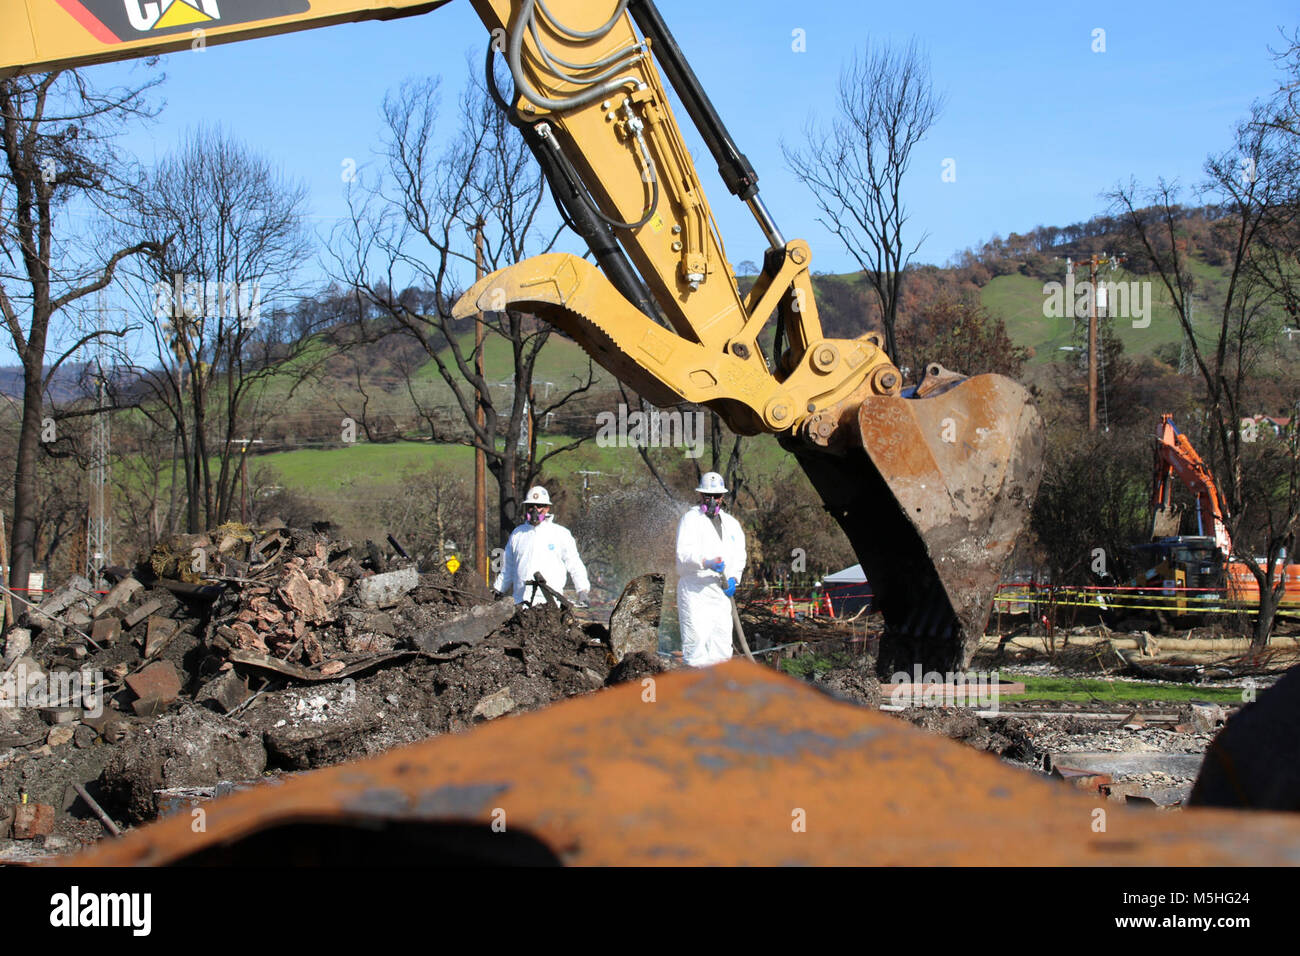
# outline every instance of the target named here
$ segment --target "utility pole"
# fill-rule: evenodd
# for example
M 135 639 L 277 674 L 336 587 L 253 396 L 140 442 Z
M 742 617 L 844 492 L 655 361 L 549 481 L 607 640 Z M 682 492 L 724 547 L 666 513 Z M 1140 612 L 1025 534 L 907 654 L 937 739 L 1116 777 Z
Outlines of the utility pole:
M 582 497 L 584 512 L 589 502 L 590 480 L 591 476 L 603 476 L 604 473 L 594 470 L 579 470 L 577 473 L 583 476 L 582 489 Z
M 490 582 L 486 535 L 486 493 L 485 454 L 481 440 L 476 443 L 475 462 L 474 516 L 475 540 L 474 550 L 476 571 L 486 583 Z M 475 368 L 481 387 L 476 392 L 475 422 L 480 434 L 485 425 L 485 414 L 482 390 L 485 386 L 483 349 L 484 337 L 484 314 L 480 311 L 476 314 L 475 337 Z M 485 273 L 483 250 L 483 219 L 479 217 L 475 224 L 476 281 L 481 279 Z
M 1094 253 L 1089 259 L 1091 294 L 1089 298 L 1090 307 L 1089 312 L 1088 351 L 1089 373 L 1089 432 L 1095 432 L 1097 427 L 1097 385 L 1098 381 L 1097 368 L 1097 290 L 1096 281 L 1097 257 Z
M 1105 305 L 1097 281 L 1097 272 L 1100 265 L 1109 260 L 1113 269 L 1128 257 L 1121 255 L 1112 257 L 1104 253 L 1100 255 L 1093 253 L 1086 260 L 1089 270 L 1089 317 L 1087 353 L 1088 361 L 1088 431 L 1096 431 L 1098 422 L 1098 372 L 1100 358 L 1098 336 L 1098 304 Z M 1067 257 L 1067 274 L 1073 276 L 1074 262 Z M 1073 310 L 1074 302 L 1070 301 L 1071 314 L 1077 315 Z M 1073 281 L 1069 279 L 1068 288 L 1073 289 Z

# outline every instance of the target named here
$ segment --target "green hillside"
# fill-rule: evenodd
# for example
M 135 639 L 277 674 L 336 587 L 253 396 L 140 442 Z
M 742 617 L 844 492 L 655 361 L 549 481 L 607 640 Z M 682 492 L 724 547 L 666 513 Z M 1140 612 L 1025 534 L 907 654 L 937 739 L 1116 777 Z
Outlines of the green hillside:
M 303 368 L 330 357 L 329 373 L 298 381 L 297 369 L 283 371 L 256 385 L 255 431 L 266 443 L 250 452 L 250 469 L 273 468 L 274 482 L 328 509 L 360 513 L 368 499 L 400 492 L 413 473 L 434 471 L 472 482 L 474 453 L 468 445 L 430 443 L 428 425 L 416 414 L 411 397 L 440 414 L 439 434 L 464 433 L 460 412 L 434 362 L 408 350 L 406 360 L 415 364 L 409 385 L 389 350 L 335 358 L 323 343 L 312 347 L 296 364 Z M 1077 361 L 1077 353 L 1062 348 L 1077 343 L 1072 319 L 1045 317 L 1042 279 L 1014 272 L 990 279 L 979 290 L 981 304 L 1004 322 L 1014 343 L 1032 351 L 1026 379 L 1038 379 L 1053 363 Z M 581 471 L 600 473 L 592 488 L 651 480 L 635 448 L 600 448 L 592 439 L 545 462 L 543 480 L 573 489 L 582 485 Z M 1179 344 L 1182 333 L 1160 282 L 1119 271 L 1103 276 L 1115 282 L 1150 282 L 1150 324 L 1138 329 L 1131 320 L 1116 319 L 1112 325 L 1130 357 L 1152 356 L 1159 347 Z M 552 421 L 537 421 L 539 452 L 545 454 L 571 442 L 574 435 L 595 429 L 597 413 L 616 410 L 615 379 L 595 365 L 596 382 L 579 406 L 568 406 Z M 869 309 L 870 293 L 862 273 L 815 276 L 814 283 L 824 326 L 847 330 L 865 328 L 864 309 Z M 586 381 L 588 358 L 578 345 L 558 334 L 550 336 L 536 363 L 533 391 L 539 405 Z M 508 414 L 512 393 L 513 362 L 509 342 L 490 334 L 485 344 L 485 368 L 497 410 Z M 747 442 L 745 474 L 759 480 L 794 466 L 773 438 L 762 436 Z M 1220 271 L 1197 261 L 1198 313 L 1209 327 L 1226 281 Z M 657 449 L 652 454 L 666 481 L 679 481 L 698 464 L 708 468 L 707 434 L 700 435 L 705 442 L 702 458 L 692 461 L 679 449 Z M 363 405 L 369 421 L 387 440 L 368 442 L 359 426 L 355 445 L 339 446 L 339 423 L 344 416 L 361 417 Z M 472 331 L 459 340 L 466 353 L 473 348 Z M 450 367 L 455 364 L 448 348 L 441 357 Z M 360 368 L 360 387 L 350 366 Z
M 1032 349 L 1031 363 L 1038 364 L 1068 360 L 1069 356 L 1061 347 L 1073 346 L 1075 321 L 1068 317 L 1048 317 L 1044 315 L 1045 296 L 1042 282 L 1032 277 L 1016 274 L 995 277 L 981 291 L 981 302 L 992 314 L 1006 321 L 1008 333 L 1017 346 Z M 1107 281 L 1148 283 L 1150 292 L 1140 292 L 1144 300 L 1149 295 L 1150 313 L 1145 320 L 1145 327 L 1136 327 L 1137 319 L 1117 318 L 1113 320 L 1114 331 L 1124 345 L 1126 354 L 1133 356 L 1151 356 L 1160 345 L 1181 343 L 1182 337 L 1181 326 L 1164 287 L 1158 280 L 1136 277 L 1121 270 L 1105 277 Z M 1204 313 L 1207 320 L 1214 320 L 1207 307 Z
M 458 422 L 460 413 L 451 391 L 432 360 L 426 360 L 412 371 L 410 383 L 392 366 L 362 372 L 363 398 L 352 375 L 339 373 L 291 386 L 291 374 L 274 377 L 257 389 L 260 402 L 278 420 L 292 426 L 283 431 L 296 436 L 338 421 L 345 414 L 358 418 L 364 405 L 367 416 L 393 418 L 400 434 L 417 439 L 422 429 L 414 414 L 411 393 L 423 407 L 443 410 L 449 421 Z M 1044 283 L 1040 278 L 1015 273 L 994 277 L 979 290 L 981 304 L 1004 321 L 1014 343 L 1031 351 L 1029 377 L 1035 377 L 1051 363 L 1076 361 L 1075 319 L 1044 316 Z M 1150 302 L 1149 322 L 1139 328 L 1131 318 L 1114 318 L 1113 327 L 1130 357 L 1153 356 L 1160 346 L 1176 346 L 1181 340 L 1181 329 L 1162 284 L 1154 278 L 1137 276 L 1122 270 L 1103 273 L 1104 280 L 1138 284 L 1140 300 Z M 585 382 L 589 357 L 577 344 L 559 334 L 551 336 L 535 363 L 534 394 L 540 405 Z M 862 312 L 869 301 L 869 291 L 862 273 L 816 276 L 813 281 L 824 326 L 847 330 L 866 328 Z M 485 344 L 485 369 L 498 410 L 507 410 L 512 396 L 513 361 L 509 343 L 500 336 L 489 335 Z M 1196 260 L 1192 268 L 1198 284 L 1197 316 L 1210 324 L 1225 281 L 1221 271 Z M 618 386 L 612 375 L 593 364 L 595 382 L 587 396 L 608 395 Z M 473 348 L 473 335 L 466 331 L 459 341 L 465 355 Z M 442 359 L 451 368 L 456 364 L 449 348 L 443 350 Z M 310 358 L 321 358 L 318 350 Z

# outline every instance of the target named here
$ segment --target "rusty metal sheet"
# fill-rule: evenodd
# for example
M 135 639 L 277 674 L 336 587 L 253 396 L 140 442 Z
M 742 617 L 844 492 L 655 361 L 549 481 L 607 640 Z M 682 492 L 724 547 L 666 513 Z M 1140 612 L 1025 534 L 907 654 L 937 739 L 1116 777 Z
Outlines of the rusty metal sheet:
M 205 806 L 205 829 L 197 833 L 187 813 L 161 820 L 64 862 L 74 866 L 191 863 L 213 849 L 255 845 L 256 838 L 297 823 L 370 826 L 364 839 L 379 842 L 387 828 L 465 823 L 486 847 L 506 845 L 495 820 L 516 836 L 530 833 L 559 861 L 570 864 L 873 865 L 1300 865 L 1300 816 L 1201 809 L 1158 815 L 1133 811 L 1005 765 L 997 759 L 876 712 L 834 700 L 803 683 L 739 659 L 710 669 L 678 671 L 560 703 L 540 712 L 492 722 L 467 733 L 440 737 L 366 760 L 308 773 L 219 799 Z M 391 862 L 438 862 L 395 840 Z M 293 861 L 293 847 L 280 843 L 272 862 Z M 317 849 L 330 838 L 316 830 L 310 836 Z

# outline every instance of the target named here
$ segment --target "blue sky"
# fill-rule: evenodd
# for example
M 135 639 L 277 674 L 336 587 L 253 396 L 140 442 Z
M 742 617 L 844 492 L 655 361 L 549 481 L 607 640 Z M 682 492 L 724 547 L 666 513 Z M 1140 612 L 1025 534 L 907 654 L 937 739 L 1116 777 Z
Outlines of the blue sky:
M 1103 192 L 1131 176 L 1150 183 L 1159 175 L 1195 183 L 1207 152 L 1227 146 L 1234 122 L 1275 85 L 1278 74 L 1267 48 L 1279 45 L 1278 26 L 1296 26 L 1295 2 L 1147 2 L 1091 9 L 1081 4 L 931 2 L 798 4 L 758 0 L 730 3 L 660 0 L 660 8 L 737 141 L 759 171 L 763 195 L 787 238 L 806 237 L 813 245 L 816 270 L 839 272 L 856 266 L 820 224 L 804 188 L 785 167 L 778 144 L 800 142 L 809 115 L 830 116 L 840 66 L 854 50 L 873 40 L 905 41 L 915 35 L 930 54 L 934 84 L 948 98 L 945 110 L 917 152 L 906 192 L 913 238 L 929 233 L 917 260 L 942 263 L 955 253 L 997 234 L 1084 219 L 1104 209 Z M 171 150 L 188 125 L 219 123 L 308 185 L 318 228 L 324 232 L 343 212 L 342 164 L 371 162 L 379 130 L 378 108 L 384 94 L 409 76 L 443 76 L 443 133 L 450 137 L 456 94 L 465 79 L 467 51 L 479 62 L 486 36 L 469 3 L 459 0 L 429 15 L 400 21 L 353 24 L 162 57 L 167 105 L 157 123 L 124 143 L 145 163 Z M 697 136 L 687 131 L 733 262 L 761 258 L 763 241 L 746 209 L 727 194 Z M 88 69 L 95 82 L 126 82 L 140 65 L 113 64 Z M 941 181 L 942 163 L 955 160 L 956 182 Z M 1105 52 L 1093 52 L 1094 29 L 1105 30 Z M 803 30 L 806 53 L 792 50 L 795 30 Z

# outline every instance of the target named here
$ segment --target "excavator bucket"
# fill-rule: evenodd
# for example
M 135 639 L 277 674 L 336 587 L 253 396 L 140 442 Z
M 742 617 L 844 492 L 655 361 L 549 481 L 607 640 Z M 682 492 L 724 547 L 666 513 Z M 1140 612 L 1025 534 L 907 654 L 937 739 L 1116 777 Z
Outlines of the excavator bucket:
M 831 451 L 791 437 L 781 441 L 798 459 L 830 513 L 838 520 L 859 558 L 885 622 L 878 663 L 881 673 L 962 669 L 967 666 L 984 631 L 1004 565 L 1025 526 L 1041 474 L 1043 443 L 1041 421 L 1024 388 L 1006 377 L 988 374 L 964 379 L 933 365 L 913 398 L 870 395 L 857 410 L 857 430 L 848 430 L 848 447 Z

